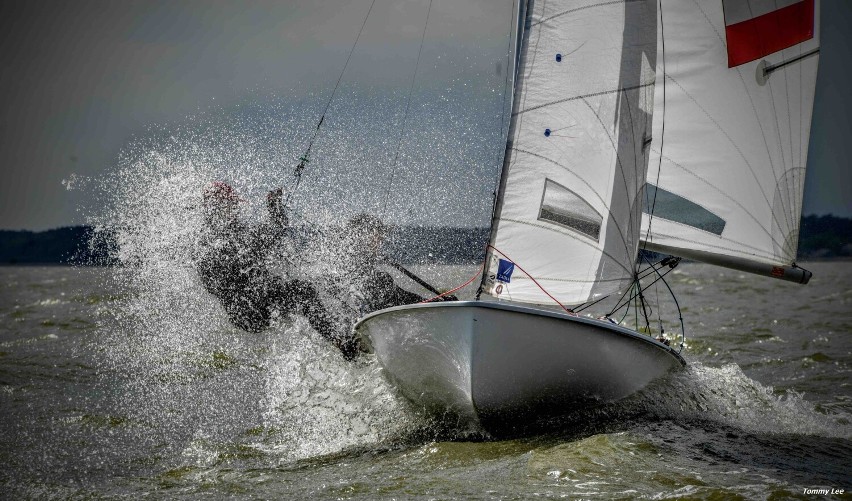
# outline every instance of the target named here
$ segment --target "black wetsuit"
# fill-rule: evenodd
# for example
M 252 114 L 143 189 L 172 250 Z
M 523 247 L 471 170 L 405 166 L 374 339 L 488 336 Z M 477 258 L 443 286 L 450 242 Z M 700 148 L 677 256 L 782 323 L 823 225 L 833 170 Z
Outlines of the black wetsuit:
M 280 208 L 270 207 L 270 223 L 250 227 L 234 219 L 226 222 L 209 222 L 202 235 L 197 269 L 203 286 L 220 300 L 231 322 L 237 327 L 250 332 L 259 332 L 269 327 L 273 312 L 277 310 L 282 314 L 288 314 L 296 310 L 305 315 L 312 327 L 341 350 L 346 358 L 353 358 L 357 352 L 355 342 L 350 333 L 336 331 L 314 288 L 310 283 L 300 280 L 285 280 L 271 273 L 266 265 L 266 258 L 276 242 L 284 235 L 286 228 L 286 218 Z
M 353 293 L 357 303 L 357 314 L 362 316 L 382 309 L 421 302 L 424 298 L 418 294 L 410 292 L 396 285 L 392 275 L 381 269 L 386 263 L 382 257 L 365 253 L 361 254 L 350 254 L 344 265 L 345 273 L 337 278 L 337 294 L 343 294 L 347 288 Z
M 364 297 L 363 309 L 365 314 L 395 306 L 418 303 L 424 299 L 422 296 L 408 291 L 397 286 L 389 273 L 384 272 L 373 267 L 363 276 L 362 289 Z

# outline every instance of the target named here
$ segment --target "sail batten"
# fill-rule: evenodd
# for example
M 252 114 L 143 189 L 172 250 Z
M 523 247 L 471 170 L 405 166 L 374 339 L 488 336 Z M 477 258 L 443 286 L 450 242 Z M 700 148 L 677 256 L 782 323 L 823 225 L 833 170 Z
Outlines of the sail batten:
M 629 0 L 611 1 L 554 0 L 527 4 L 529 15 L 523 40 L 510 129 L 483 290 L 497 297 L 519 302 L 576 304 L 627 288 L 634 278 L 643 193 L 648 159 L 646 139 L 650 136 L 656 68 L 656 2 L 652 0 Z
M 667 194 L 663 199 L 646 200 L 642 234 L 646 248 L 713 264 L 783 278 L 782 273 L 772 273 L 773 267 L 786 270 L 796 259 L 810 125 L 818 62 L 819 30 L 819 0 L 786 0 L 780 3 L 763 0 L 725 0 L 721 2 L 687 2 L 676 0 L 662 0 L 655 107 L 661 120 L 654 123 L 648 177 L 650 195 Z M 766 29 L 768 22 L 774 23 L 774 31 Z

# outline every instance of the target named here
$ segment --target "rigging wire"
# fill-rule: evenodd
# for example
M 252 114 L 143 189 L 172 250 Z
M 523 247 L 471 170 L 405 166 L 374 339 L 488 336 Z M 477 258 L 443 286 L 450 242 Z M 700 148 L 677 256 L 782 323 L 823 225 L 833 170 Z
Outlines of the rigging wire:
M 651 335 L 651 330 L 648 312 L 646 307 L 646 303 L 641 285 L 638 278 L 638 273 L 636 279 L 636 283 L 638 294 L 638 298 L 640 302 L 642 307 L 642 311 L 645 322 L 646 329 L 648 334 Z M 638 318 L 637 321 L 637 326 L 636 330 L 639 331 Z
M 304 169 L 310 161 L 310 155 L 313 145 L 319 134 L 327 112 L 334 97 L 337 91 L 362 33 L 375 3 L 375 0 L 372 0 L 370 7 L 365 17 L 361 27 L 349 53 L 343 68 L 340 73 L 334 88 L 326 104 L 305 152 L 299 159 L 299 163 L 294 170 L 295 183 L 293 188 L 289 190 L 284 205 L 286 206 L 289 201 L 291 196 L 299 187 Z
M 665 332 L 662 321 L 662 313 L 660 304 L 658 283 L 653 284 L 655 288 L 656 304 L 656 310 L 658 318 L 659 325 L 660 331 L 660 335 L 663 336 Z
M 685 328 L 683 320 L 682 312 L 676 297 L 670 286 L 668 284 L 664 277 L 680 262 L 680 258 L 676 259 L 673 264 L 669 264 L 670 268 L 665 274 L 660 274 L 657 268 L 645 258 L 646 262 L 648 262 L 650 267 L 656 272 L 659 278 L 653 282 L 656 283 L 660 279 L 667 288 L 675 303 L 678 313 L 679 319 L 681 326 L 681 340 L 679 354 L 683 350 L 685 343 Z M 659 263 L 661 264 L 666 260 L 664 260 Z
M 645 289 L 649 287 L 665 277 L 669 273 L 674 269 L 680 261 L 680 258 L 672 257 L 667 257 L 660 261 L 658 264 L 662 266 L 668 266 L 669 270 L 665 272 L 665 274 L 660 275 L 656 269 L 652 270 L 660 276 L 651 283 L 646 286 Z M 635 296 L 632 292 L 629 296 L 626 292 L 622 299 L 618 301 L 615 307 L 611 309 L 607 316 L 610 316 L 623 308 L 627 307 L 629 308 L 630 302 L 634 300 Z M 640 279 L 648 276 L 653 273 L 646 268 L 645 275 L 640 275 Z
M 387 205 L 390 191 L 392 186 L 398 159 L 401 147 L 402 140 L 405 134 L 405 130 L 407 123 L 407 118 L 410 107 L 411 97 L 415 83 L 421 57 L 430 15 L 431 14 L 432 0 L 430 0 L 427 12 L 426 21 L 424 25 L 414 71 L 411 81 L 409 90 L 406 101 L 406 105 L 402 120 L 402 126 L 398 141 L 396 150 L 392 165 L 391 171 L 385 192 L 382 213 L 386 214 Z

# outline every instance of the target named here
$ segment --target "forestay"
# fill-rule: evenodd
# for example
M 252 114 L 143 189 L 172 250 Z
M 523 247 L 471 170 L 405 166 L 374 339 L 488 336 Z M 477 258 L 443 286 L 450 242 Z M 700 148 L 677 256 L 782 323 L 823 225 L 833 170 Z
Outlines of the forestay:
M 796 257 L 811 117 L 818 61 L 819 3 L 813 0 L 792 1 L 744 0 L 707 1 L 662 0 L 658 48 L 654 130 L 649 168 L 646 210 L 642 234 L 650 249 L 730 267 L 805 282 L 810 274 L 787 268 Z
M 551 297 L 565 304 L 576 304 L 624 289 L 633 281 L 640 226 L 642 193 L 647 171 L 647 141 L 651 132 L 656 62 L 656 1 L 551 0 L 528 3 L 509 139 L 492 230 L 484 291 L 500 298 L 533 303 L 552 303 Z

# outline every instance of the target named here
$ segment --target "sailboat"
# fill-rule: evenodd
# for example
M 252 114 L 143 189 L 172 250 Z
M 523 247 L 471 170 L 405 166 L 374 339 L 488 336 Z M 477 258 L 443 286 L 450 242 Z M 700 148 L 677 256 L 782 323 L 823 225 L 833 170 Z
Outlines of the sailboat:
M 794 264 L 817 58 L 816 1 L 804 0 L 779 9 L 762 0 L 699 2 L 645 0 L 616 2 L 570 0 L 524 1 L 514 7 L 518 22 L 513 38 L 512 113 L 480 289 L 476 300 L 396 306 L 364 316 L 353 328 L 372 350 L 387 376 L 409 400 L 436 414 L 454 416 L 495 435 L 515 434 L 550 418 L 627 397 L 686 363 L 677 347 L 611 321 L 575 315 L 571 307 L 625 293 L 640 280 L 637 256 L 640 248 L 804 283 L 811 275 Z M 795 26 L 796 35 L 774 33 L 783 21 Z

